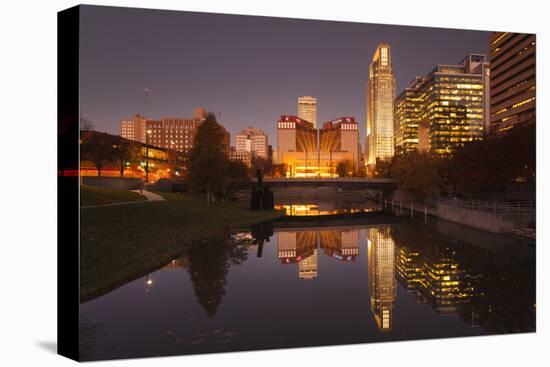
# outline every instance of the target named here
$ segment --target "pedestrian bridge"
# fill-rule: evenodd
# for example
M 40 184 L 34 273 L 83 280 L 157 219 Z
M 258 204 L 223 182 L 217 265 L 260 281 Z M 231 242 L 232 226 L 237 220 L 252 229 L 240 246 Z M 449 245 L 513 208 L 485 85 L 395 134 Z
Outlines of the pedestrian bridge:
M 352 189 L 365 189 L 388 190 L 393 190 L 396 188 L 396 184 L 393 179 L 383 178 L 265 178 L 264 181 L 271 189 L 279 189 L 297 187 L 311 188 L 328 187 L 338 188 L 347 190 Z M 250 188 L 257 183 L 255 179 L 251 182 L 245 183 L 232 183 L 231 186 L 235 189 L 243 189 Z

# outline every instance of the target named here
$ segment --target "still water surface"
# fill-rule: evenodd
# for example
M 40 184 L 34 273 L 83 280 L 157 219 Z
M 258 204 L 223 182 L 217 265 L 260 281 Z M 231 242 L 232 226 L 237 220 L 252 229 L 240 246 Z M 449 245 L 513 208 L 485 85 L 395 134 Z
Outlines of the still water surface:
M 81 305 L 81 351 L 83 359 L 121 358 L 226 351 L 466 336 L 535 331 L 535 261 L 534 244 L 515 236 L 494 235 L 446 222 L 403 218 L 398 223 L 373 225 L 366 219 L 337 221 L 264 224 L 229 234 L 222 240 L 197 246 L 158 270 Z

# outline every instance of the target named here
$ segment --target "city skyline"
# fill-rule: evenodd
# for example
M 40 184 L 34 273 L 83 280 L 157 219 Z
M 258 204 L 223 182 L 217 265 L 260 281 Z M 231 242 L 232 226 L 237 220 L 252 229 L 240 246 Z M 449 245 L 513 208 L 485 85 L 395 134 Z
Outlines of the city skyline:
M 398 93 L 417 75 L 425 75 L 434 64 L 455 62 L 469 52 L 488 52 L 488 40 L 491 32 L 459 30 L 261 17 L 248 17 L 217 14 L 162 11 L 149 12 L 141 9 L 116 9 L 84 6 L 81 10 L 87 14 L 80 28 L 84 46 L 81 51 L 81 115 L 92 122 L 96 130 L 120 134 L 120 122 L 138 113 L 154 118 L 191 116 L 195 108 L 201 106 L 215 113 L 233 137 L 246 126 L 260 127 L 269 136 L 275 136 L 277 118 L 282 114 L 296 114 L 296 98 L 305 95 L 315 96 L 320 104 L 317 118 L 319 125 L 338 116 L 353 116 L 359 121 L 361 138 L 365 136 L 365 110 L 364 95 L 371 56 L 379 42 L 388 42 L 391 46 Z M 314 34 L 320 40 L 307 43 L 309 62 L 297 62 L 286 56 L 298 54 L 303 40 Z M 156 30 L 150 35 L 139 29 L 125 29 L 122 25 L 139 23 L 141 17 L 147 17 L 147 23 Z M 214 60 L 219 52 L 229 59 L 218 65 Z M 216 25 L 212 27 L 195 29 L 205 22 Z M 257 35 L 246 32 L 249 28 L 260 29 Z M 160 36 L 165 40 L 161 45 L 152 41 Z M 144 92 L 145 88 L 150 89 L 147 102 Z M 188 35 L 193 32 L 199 35 L 191 40 Z M 265 44 L 260 42 L 265 36 L 271 40 Z M 230 47 L 236 47 L 236 51 L 228 55 Z M 224 34 L 222 28 L 232 29 Z

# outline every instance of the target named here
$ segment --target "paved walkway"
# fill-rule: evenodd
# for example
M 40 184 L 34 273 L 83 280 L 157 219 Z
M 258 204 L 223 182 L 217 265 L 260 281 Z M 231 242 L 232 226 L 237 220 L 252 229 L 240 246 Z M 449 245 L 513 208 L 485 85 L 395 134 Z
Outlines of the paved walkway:
M 131 190 L 146 197 L 147 199 L 147 201 L 161 201 L 165 200 L 163 197 L 157 194 L 153 193 L 149 191 L 143 190 L 144 191 L 138 190 Z
M 121 202 L 109 203 L 111 204 L 95 205 L 81 206 L 81 209 L 87 208 L 102 207 L 104 207 L 122 205 L 136 204 L 143 203 L 153 201 L 161 201 L 165 200 L 164 198 L 157 194 L 144 190 L 143 191 L 139 190 L 130 190 L 146 197 L 147 200 L 137 201 Z

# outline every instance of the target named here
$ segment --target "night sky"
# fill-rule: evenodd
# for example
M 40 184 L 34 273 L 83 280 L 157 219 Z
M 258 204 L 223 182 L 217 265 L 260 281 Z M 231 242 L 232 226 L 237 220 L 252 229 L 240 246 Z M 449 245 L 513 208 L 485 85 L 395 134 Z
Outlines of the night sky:
M 170 117 L 192 117 L 193 109 L 200 106 L 221 115 L 220 122 L 230 130 L 233 145 L 235 133 L 248 126 L 260 127 L 269 135 L 269 143 L 276 147 L 276 121 L 281 114 L 297 114 L 297 96 L 316 95 L 318 106 L 318 125 L 340 116 L 355 116 L 360 124 L 362 144 L 365 132 L 365 88 L 372 56 L 379 42 L 389 42 L 391 48 L 398 95 L 415 76 L 427 74 L 437 63 L 457 63 L 470 52 L 487 53 L 490 32 L 308 20 L 105 7 L 81 6 L 81 115 L 92 121 L 96 130 L 120 134 L 120 121 L 137 113 L 146 113 L 144 89 L 150 88 L 148 115 L 153 118 Z

